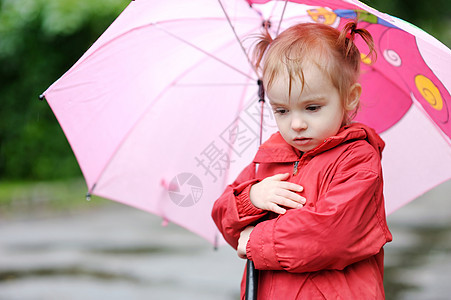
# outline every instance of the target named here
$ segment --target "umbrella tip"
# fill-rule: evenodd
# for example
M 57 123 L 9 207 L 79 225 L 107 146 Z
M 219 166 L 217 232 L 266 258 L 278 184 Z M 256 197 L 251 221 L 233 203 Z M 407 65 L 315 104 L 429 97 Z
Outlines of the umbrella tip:
M 165 217 L 163 217 L 161 225 L 164 227 L 168 226 L 169 222 L 169 220 Z
M 160 182 L 161 186 L 167 190 L 169 190 L 169 185 L 165 179 L 163 177 Z
M 44 94 L 40 94 L 39 96 L 39 100 L 41 101 L 46 100 L 46 99 Z
M 89 201 L 87 202 L 91 201 L 92 197 L 90 193 L 88 192 L 86 195 L 86 201 Z

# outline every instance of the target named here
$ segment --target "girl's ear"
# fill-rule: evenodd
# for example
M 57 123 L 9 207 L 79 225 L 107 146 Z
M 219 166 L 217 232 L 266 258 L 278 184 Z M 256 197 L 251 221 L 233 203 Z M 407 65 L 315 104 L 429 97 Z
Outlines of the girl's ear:
M 359 107 L 360 96 L 362 91 L 362 88 L 360 84 L 359 83 L 355 83 L 351 86 L 347 102 L 346 108 L 348 111 L 352 111 Z

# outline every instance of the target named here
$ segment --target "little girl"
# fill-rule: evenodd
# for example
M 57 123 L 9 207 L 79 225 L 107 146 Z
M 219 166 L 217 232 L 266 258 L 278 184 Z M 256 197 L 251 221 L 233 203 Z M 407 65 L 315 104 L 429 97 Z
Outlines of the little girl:
M 215 203 L 212 214 L 214 221 L 228 243 L 237 250 L 239 257 L 251 259 L 259 271 L 258 299 L 384 299 L 383 276 L 383 245 L 392 240 L 385 218 L 381 156 L 385 144 L 374 130 L 362 124 L 350 122 L 358 107 L 361 87 L 358 81 L 361 55 L 353 41 L 356 34 L 360 34 L 373 54 L 374 48 L 371 36 L 366 30 L 356 28 L 356 22 L 350 22 L 341 31 L 322 24 L 302 24 L 291 27 L 273 40 L 267 33 L 256 46 L 256 66 L 263 64 L 262 80 L 275 116 L 279 131 L 261 146 L 253 161 L 225 191 Z M 243 277 L 241 294 L 244 298 L 245 281 Z

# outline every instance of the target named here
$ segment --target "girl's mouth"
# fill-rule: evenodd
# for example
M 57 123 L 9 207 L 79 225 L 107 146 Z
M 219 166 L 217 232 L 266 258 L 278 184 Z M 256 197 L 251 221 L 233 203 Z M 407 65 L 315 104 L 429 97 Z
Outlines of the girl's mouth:
M 302 146 L 307 144 L 313 139 L 309 138 L 306 138 L 302 137 L 300 138 L 296 138 L 292 141 L 297 145 Z

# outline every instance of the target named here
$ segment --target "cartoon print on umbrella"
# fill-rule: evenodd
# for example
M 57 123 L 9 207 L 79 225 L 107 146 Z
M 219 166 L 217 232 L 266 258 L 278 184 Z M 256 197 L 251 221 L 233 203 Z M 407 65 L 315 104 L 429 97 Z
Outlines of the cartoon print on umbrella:
M 362 82 L 366 87 L 362 93 L 362 107 L 354 120 L 361 120 L 375 129 L 379 133 L 383 132 L 398 122 L 407 112 L 414 101 L 418 101 L 436 123 L 447 135 L 451 138 L 451 128 L 449 122 L 449 104 L 446 99 L 450 99 L 450 93 L 430 69 L 423 58 L 414 36 L 406 32 L 368 12 L 361 10 L 349 10 L 341 9 L 331 10 L 322 7 L 309 10 L 307 10 L 313 21 L 341 28 L 349 19 L 359 19 L 361 27 L 370 31 L 378 47 L 378 60 L 371 62 L 369 58 L 362 56 Z M 382 98 L 376 85 L 364 83 L 377 81 L 376 76 L 383 76 L 389 79 L 384 89 L 386 90 Z M 356 43 L 360 49 L 365 49 L 365 44 L 357 38 Z M 391 96 L 387 97 L 387 90 Z M 335 26 L 338 19 L 339 25 Z M 383 111 L 384 116 L 380 118 Z
M 424 61 L 417 45 L 415 37 L 393 26 L 385 27 L 385 25 L 374 25 L 370 24 L 366 27 L 376 36 L 376 43 L 379 43 L 379 60 L 376 62 L 381 70 L 386 70 L 385 77 L 394 78 L 390 81 L 397 83 L 397 89 L 401 90 L 404 96 L 398 95 L 394 98 L 389 98 L 385 101 L 391 101 L 404 106 L 399 112 L 403 111 L 406 112 L 412 103 L 417 100 L 433 119 L 449 137 L 450 135 L 450 129 L 448 123 L 449 116 L 448 105 L 442 100 L 445 98 L 449 99 L 449 93 L 440 81 L 430 69 Z M 376 121 L 373 126 L 381 132 L 387 129 L 382 127 Z M 410 94 L 410 99 L 406 96 Z

